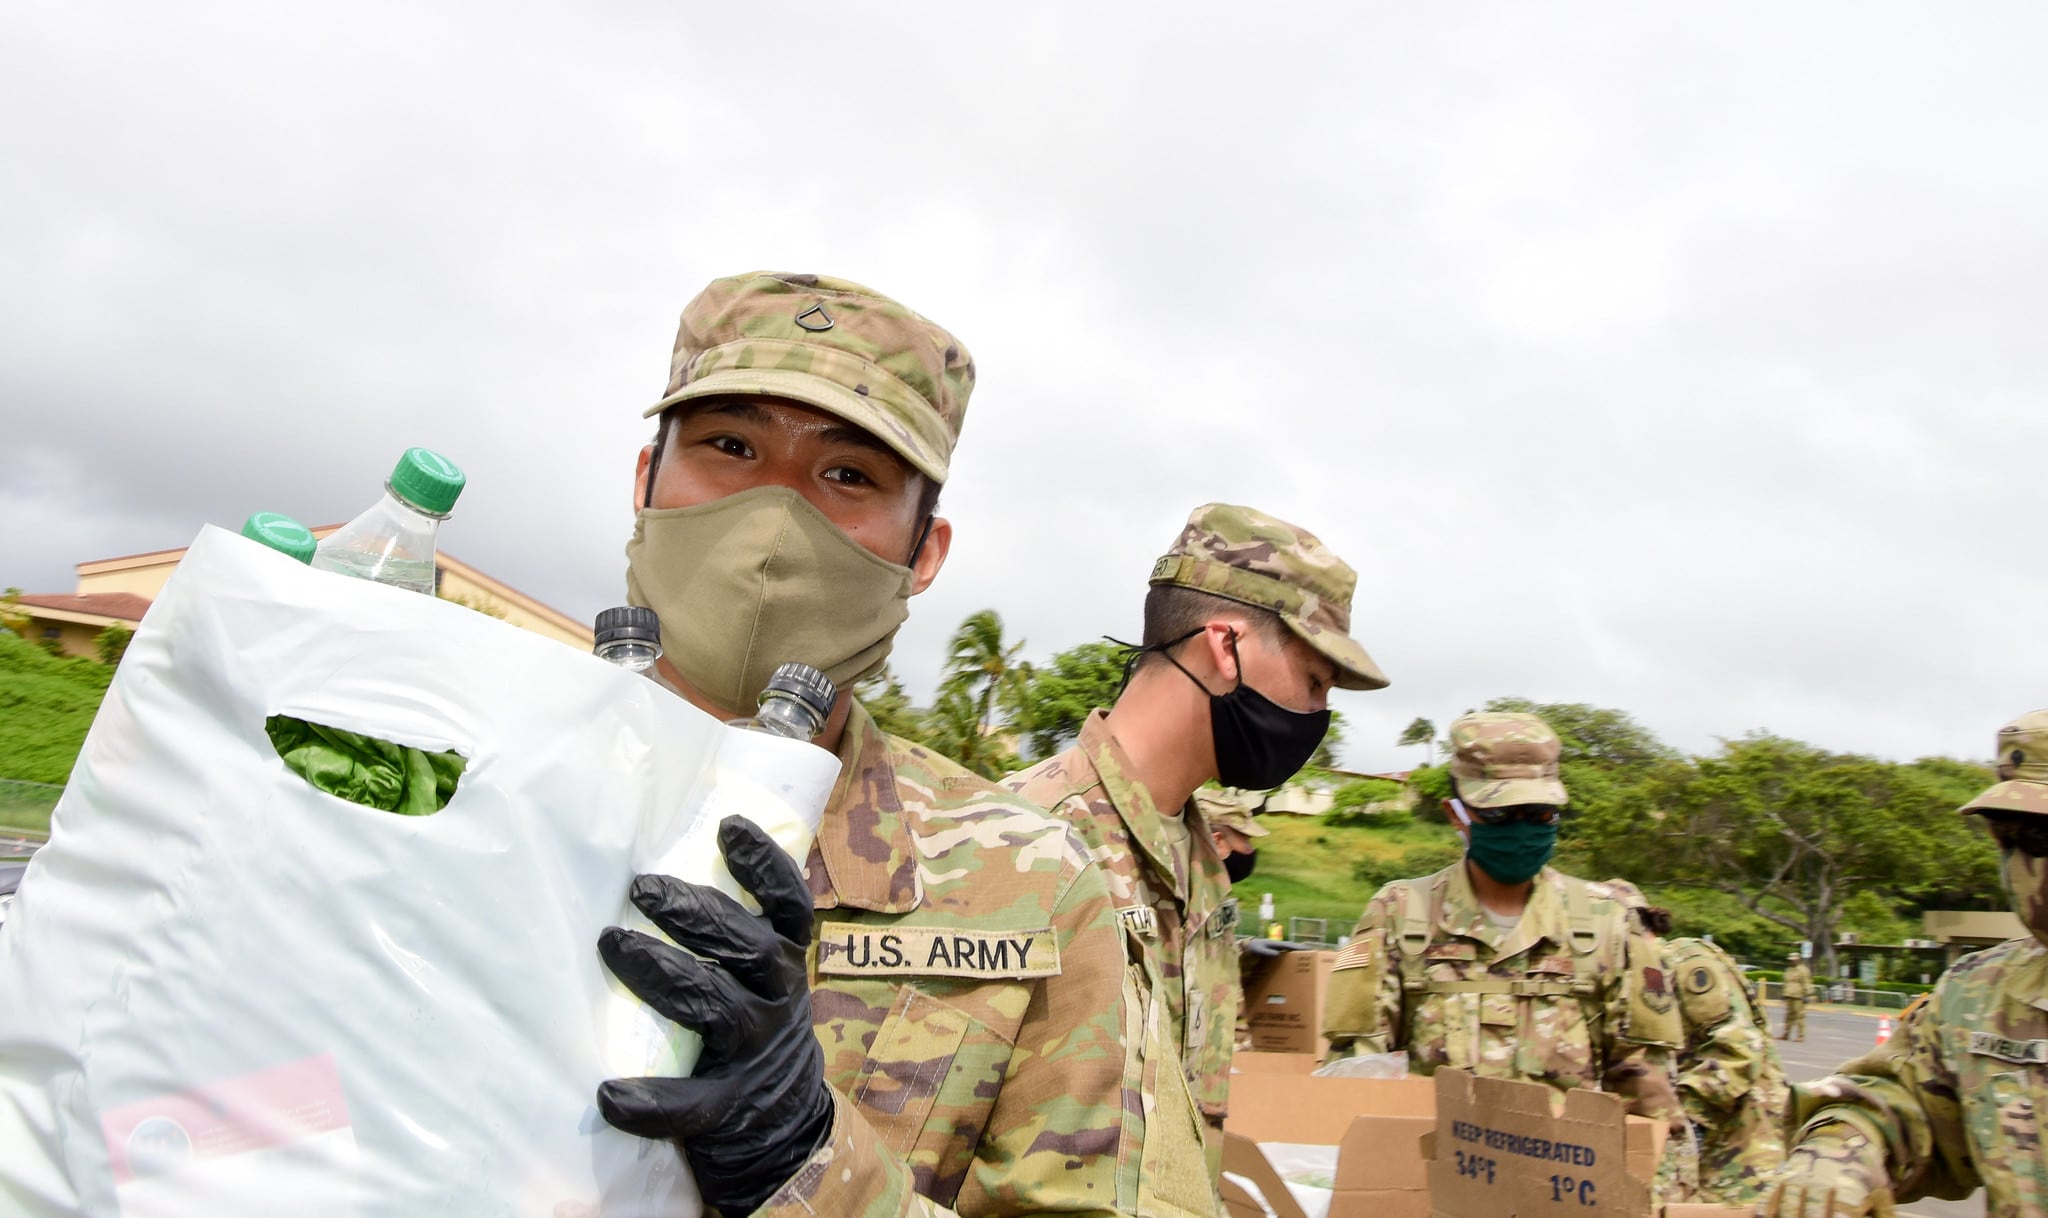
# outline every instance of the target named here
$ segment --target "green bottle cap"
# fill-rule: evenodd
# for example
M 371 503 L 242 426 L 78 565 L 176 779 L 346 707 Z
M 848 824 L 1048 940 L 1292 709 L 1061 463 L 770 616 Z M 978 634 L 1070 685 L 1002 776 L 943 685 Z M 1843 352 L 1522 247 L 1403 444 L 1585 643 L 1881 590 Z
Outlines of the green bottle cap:
M 311 532 L 297 520 L 279 513 L 259 512 L 250 516 L 242 527 L 241 535 L 304 563 L 309 563 L 315 552 L 317 542 Z
M 407 450 L 400 458 L 387 485 L 391 492 L 410 506 L 425 514 L 440 517 L 448 515 L 466 484 L 466 478 L 462 471 L 444 456 L 425 448 L 415 447 Z

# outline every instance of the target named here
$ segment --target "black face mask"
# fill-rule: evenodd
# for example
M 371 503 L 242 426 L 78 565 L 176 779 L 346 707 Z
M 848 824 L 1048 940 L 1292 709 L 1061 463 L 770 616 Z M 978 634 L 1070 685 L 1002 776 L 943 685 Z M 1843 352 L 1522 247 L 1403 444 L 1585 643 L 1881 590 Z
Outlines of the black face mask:
M 1227 876 L 1233 885 L 1244 880 L 1253 874 L 1256 862 L 1256 850 L 1242 853 L 1232 853 L 1225 856 L 1223 860 Z
M 1239 671 L 1238 685 L 1223 695 L 1210 694 L 1210 719 L 1220 784 L 1248 790 L 1267 790 L 1278 786 L 1300 770 L 1327 734 L 1330 711 L 1300 712 L 1277 705 L 1244 682 L 1233 631 L 1230 646 Z M 1200 629 L 1155 648 L 1206 693 L 1206 688 L 1167 649 L 1199 633 Z

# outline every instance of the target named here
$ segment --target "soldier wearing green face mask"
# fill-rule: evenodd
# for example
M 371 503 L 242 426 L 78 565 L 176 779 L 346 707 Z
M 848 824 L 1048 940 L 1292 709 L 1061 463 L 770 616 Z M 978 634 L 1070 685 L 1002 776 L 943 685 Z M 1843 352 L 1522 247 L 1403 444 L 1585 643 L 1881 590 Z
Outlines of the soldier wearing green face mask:
M 1986 1213 L 2001 1218 L 2040 1218 L 2048 1213 L 2048 1156 L 2043 1155 L 2042 1114 L 2048 1110 L 2048 709 L 2025 715 L 2001 728 L 1996 745 L 1998 781 L 1960 810 L 1981 817 L 2001 851 L 2003 880 L 2011 906 L 2031 934 L 1960 959 L 1938 979 L 1929 996 L 1907 1012 L 1891 1040 L 1827 1078 L 1793 1086 L 1793 1143 L 1782 1173 L 1757 1213 L 1775 1218 L 1830 1218 L 1835 1215 L 1891 1214 L 1894 1206 L 1927 1197 L 1961 1199 L 1983 1186 Z
M 1530 714 L 1491 712 L 1464 715 L 1450 726 L 1454 798 L 1445 801 L 1445 812 L 1466 842 L 1466 857 L 1434 875 L 1390 883 L 1373 897 L 1330 975 L 1323 1031 L 1333 1057 L 1406 1050 L 1411 1070 L 1425 1075 L 1445 1065 L 1492 1077 L 1611 1091 L 1628 1098 L 1631 1112 L 1668 1121 L 1674 1132 L 1658 1181 L 1662 1200 L 1678 1199 L 1690 1192 L 1696 1173 L 1690 1132 L 1672 1082 L 1674 1055 L 1684 1033 L 1659 944 L 1631 918 L 1625 894 L 1548 868 L 1567 794 L 1559 776 L 1560 740 L 1540 718 Z

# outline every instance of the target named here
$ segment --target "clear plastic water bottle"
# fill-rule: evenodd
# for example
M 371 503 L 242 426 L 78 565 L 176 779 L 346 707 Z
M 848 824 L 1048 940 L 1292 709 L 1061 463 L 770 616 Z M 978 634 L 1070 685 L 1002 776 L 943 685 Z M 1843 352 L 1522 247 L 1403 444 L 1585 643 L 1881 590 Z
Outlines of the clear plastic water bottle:
M 241 536 L 253 540 L 303 563 L 309 563 L 315 554 L 317 542 L 309 529 L 297 520 L 279 513 L 259 512 L 248 517 L 241 529 Z
M 435 590 L 435 549 L 438 524 L 450 513 L 467 480 L 461 470 L 440 454 L 424 448 L 410 448 L 401 456 L 386 484 L 386 493 L 377 503 L 318 544 L 312 567 L 432 595 Z
M 824 673 L 806 664 L 785 663 L 776 669 L 759 697 L 757 713 L 753 716 L 727 721 L 730 726 L 811 742 L 819 734 L 836 698 L 836 686 Z
M 633 672 L 645 672 L 661 655 L 659 617 L 653 609 L 637 606 L 621 606 L 601 611 L 595 621 L 593 655 Z
M 724 735 L 713 769 L 717 782 L 681 833 L 666 843 L 657 842 L 647 858 L 635 860 L 636 870 L 662 874 L 717 889 L 754 913 L 759 907 L 727 871 L 716 838 L 719 824 L 731 813 L 750 819 L 799 864 L 808 857 L 839 769 L 837 758 L 814 744 L 836 697 L 836 686 L 825 674 L 807 665 L 787 662 L 776 669 L 761 694 L 757 716 L 729 721 L 728 726 L 745 730 Z M 616 999 L 606 1013 L 606 1057 L 612 1074 L 628 1077 L 688 1075 L 702 1047 L 697 1035 L 654 1014 L 614 978 L 610 979 Z M 617 924 L 649 934 L 660 933 L 629 901 Z

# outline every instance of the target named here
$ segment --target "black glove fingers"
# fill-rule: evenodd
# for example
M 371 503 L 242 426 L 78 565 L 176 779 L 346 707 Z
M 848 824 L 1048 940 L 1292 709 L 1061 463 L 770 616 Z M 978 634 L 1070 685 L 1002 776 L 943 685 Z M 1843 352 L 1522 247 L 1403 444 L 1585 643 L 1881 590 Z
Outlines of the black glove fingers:
M 725 894 L 705 886 L 690 884 L 667 876 L 650 874 L 636 877 L 629 894 L 636 907 L 675 942 L 700 957 L 715 961 L 756 989 L 771 972 L 770 964 L 783 948 L 772 927 Z
M 739 815 L 729 815 L 719 824 L 719 845 L 729 871 L 740 885 L 756 899 L 775 932 L 793 944 L 807 947 L 811 936 L 814 902 L 800 864 L 774 843 L 764 830 Z
M 603 961 L 625 986 L 657 1013 L 703 1037 L 707 1058 L 726 1059 L 746 1037 L 751 998 L 734 979 L 717 966 L 645 934 L 614 927 L 600 935 L 599 946 Z
M 736 1107 L 732 1091 L 735 1084 L 728 1080 L 708 1080 L 657 1077 L 606 1080 L 598 1089 L 597 1102 L 600 1113 L 612 1126 L 637 1136 L 662 1139 L 693 1136 L 722 1126 Z

